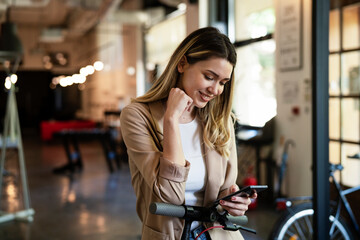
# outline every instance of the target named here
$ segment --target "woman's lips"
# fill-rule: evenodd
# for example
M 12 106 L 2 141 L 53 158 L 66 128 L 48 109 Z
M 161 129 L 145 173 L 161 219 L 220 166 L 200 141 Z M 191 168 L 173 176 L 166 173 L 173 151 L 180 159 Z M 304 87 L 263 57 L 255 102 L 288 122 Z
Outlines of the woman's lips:
M 207 102 L 211 100 L 214 96 L 212 95 L 208 95 L 201 92 L 200 91 L 200 96 L 203 101 Z

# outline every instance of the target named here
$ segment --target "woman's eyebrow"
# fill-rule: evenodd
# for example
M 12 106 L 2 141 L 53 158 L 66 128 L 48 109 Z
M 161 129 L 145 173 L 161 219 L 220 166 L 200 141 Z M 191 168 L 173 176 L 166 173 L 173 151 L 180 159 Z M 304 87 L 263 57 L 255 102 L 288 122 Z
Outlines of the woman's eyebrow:
M 207 71 L 214 75 L 216 78 L 219 78 L 219 75 L 213 71 L 208 69 Z M 223 80 L 229 81 L 231 79 L 229 78 L 224 78 Z

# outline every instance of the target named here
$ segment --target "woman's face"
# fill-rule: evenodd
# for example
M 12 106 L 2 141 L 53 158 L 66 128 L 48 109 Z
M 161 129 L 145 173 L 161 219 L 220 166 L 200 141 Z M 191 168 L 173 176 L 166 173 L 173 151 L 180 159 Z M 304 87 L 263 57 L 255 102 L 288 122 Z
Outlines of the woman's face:
M 194 64 L 189 64 L 184 56 L 184 58 L 178 65 L 178 71 L 181 73 L 179 82 L 178 87 L 185 91 L 185 93 L 193 99 L 193 105 L 199 108 L 205 107 L 207 103 L 217 96 L 218 96 L 223 92 L 225 84 L 230 80 L 233 67 L 232 64 L 225 59 L 216 57 L 208 59 L 209 60 L 200 61 Z

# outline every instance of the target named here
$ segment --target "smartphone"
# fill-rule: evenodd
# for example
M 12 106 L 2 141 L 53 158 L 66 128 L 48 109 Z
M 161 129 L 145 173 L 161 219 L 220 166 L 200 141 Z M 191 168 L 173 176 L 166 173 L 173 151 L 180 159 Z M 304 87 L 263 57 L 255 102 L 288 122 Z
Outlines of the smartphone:
M 257 193 L 261 192 L 267 189 L 269 187 L 266 185 L 249 185 L 251 186 L 247 186 L 237 191 L 219 199 L 214 202 L 215 205 L 218 205 L 220 200 L 230 201 L 228 200 L 230 200 L 232 196 L 241 196 L 248 197 L 252 195 L 252 194 L 256 192 Z

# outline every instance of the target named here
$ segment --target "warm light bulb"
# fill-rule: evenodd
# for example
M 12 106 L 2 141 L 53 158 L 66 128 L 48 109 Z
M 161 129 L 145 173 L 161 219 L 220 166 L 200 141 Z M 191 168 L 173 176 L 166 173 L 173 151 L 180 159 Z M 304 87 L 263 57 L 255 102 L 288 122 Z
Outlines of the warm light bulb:
M 6 89 L 10 89 L 11 88 L 11 84 L 10 77 L 7 77 L 5 80 L 5 84 L 4 85 Z
M 72 77 L 74 83 L 79 83 L 79 81 L 81 74 L 73 74 Z
M 134 67 L 128 67 L 127 70 L 127 74 L 131 76 L 133 76 L 134 75 L 136 71 Z
M 86 77 L 88 74 L 87 69 L 84 67 L 83 66 L 80 70 L 80 74 Z
M 97 71 L 100 71 L 104 69 L 104 65 L 103 62 L 99 61 L 96 61 L 93 66 L 95 67 L 93 68 Z
M 155 70 L 156 66 L 154 63 L 150 62 L 149 61 L 146 65 L 146 69 L 149 71 L 151 71 Z
M 67 86 L 71 86 L 74 82 L 74 79 L 70 76 L 68 76 L 65 78 L 67 82 Z
M 10 81 L 14 84 L 17 82 L 18 78 L 19 77 L 15 74 L 12 74 L 10 77 Z
M 82 75 L 81 74 L 78 80 L 78 83 L 81 84 L 85 83 L 86 79 L 86 77 Z
M 72 77 L 68 76 L 67 77 L 61 78 L 60 81 L 60 85 L 63 87 L 69 86 L 73 84 L 73 80 Z
M 93 74 L 95 71 L 94 67 L 92 65 L 88 65 L 87 67 L 86 65 L 86 70 L 88 74 L 89 75 Z
M 52 80 L 52 84 L 55 85 L 59 84 L 60 80 L 61 80 L 62 76 L 58 76 L 60 77 L 54 77 Z
M 181 11 L 185 11 L 187 7 L 186 3 L 181 3 L 179 4 L 178 4 L 177 8 Z

